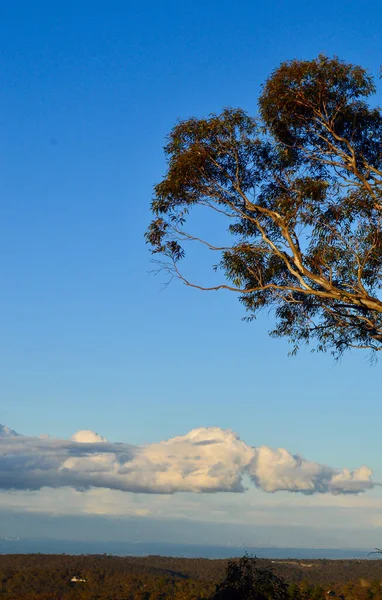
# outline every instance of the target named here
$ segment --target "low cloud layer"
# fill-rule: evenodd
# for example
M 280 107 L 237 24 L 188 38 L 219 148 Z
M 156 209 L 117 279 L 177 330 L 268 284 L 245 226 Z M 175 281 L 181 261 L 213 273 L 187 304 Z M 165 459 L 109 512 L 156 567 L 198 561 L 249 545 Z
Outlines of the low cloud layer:
M 138 493 L 171 494 L 178 492 L 245 492 L 244 481 L 250 481 L 265 492 L 287 491 L 308 494 L 356 494 L 372 488 L 376 485 L 372 480 L 372 470 L 366 466 L 353 470 L 334 468 L 309 461 L 282 448 L 274 449 L 265 446 L 251 447 L 241 440 L 233 431 L 216 428 L 199 428 L 188 433 L 159 443 L 142 446 L 136 446 L 123 443 L 111 443 L 105 438 L 91 431 L 79 431 L 69 440 L 22 436 L 5 426 L 0 426 L 0 490 L 36 490 L 46 487 L 56 488 L 68 486 L 80 490 L 92 488 L 105 488 Z

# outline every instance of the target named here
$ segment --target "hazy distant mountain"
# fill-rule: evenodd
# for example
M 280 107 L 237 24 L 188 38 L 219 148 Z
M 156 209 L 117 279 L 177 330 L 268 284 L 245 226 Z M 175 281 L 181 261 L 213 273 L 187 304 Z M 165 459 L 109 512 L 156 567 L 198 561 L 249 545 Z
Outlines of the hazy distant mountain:
M 3 425 L 0 424 L 0 438 L 3 437 L 9 437 L 18 436 L 19 434 L 7 426 Z

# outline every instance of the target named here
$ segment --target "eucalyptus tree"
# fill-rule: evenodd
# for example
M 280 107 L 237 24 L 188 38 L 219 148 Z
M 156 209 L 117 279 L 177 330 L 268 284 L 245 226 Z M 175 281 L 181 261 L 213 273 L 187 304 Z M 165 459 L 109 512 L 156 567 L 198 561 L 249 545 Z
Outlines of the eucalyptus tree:
M 205 290 L 227 290 L 237 294 L 248 313 L 246 318 L 252 320 L 262 308 L 274 309 L 275 324 L 271 336 L 286 336 L 293 345 L 293 353 L 303 344 L 313 343 L 316 350 L 331 350 L 336 356 L 351 347 L 380 351 L 382 347 L 382 302 L 381 293 L 382 239 L 382 112 L 370 102 L 377 89 L 372 75 L 364 68 L 321 55 L 313 61 L 294 60 L 283 63 L 272 73 L 260 91 L 257 116 L 251 116 L 241 109 L 229 108 L 205 118 L 191 118 L 177 123 L 169 134 L 165 151 L 168 163 L 166 174 L 156 187 L 152 204 L 153 219 L 145 236 L 163 267 L 187 285 Z M 211 264 L 222 276 L 209 285 L 189 277 L 182 267 L 188 242 L 200 244 L 217 256 Z M 200 223 L 207 232 L 202 236 L 188 227 L 190 212 L 196 209 L 193 225 Z M 216 219 L 204 218 L 203 210 L 216 215 Z

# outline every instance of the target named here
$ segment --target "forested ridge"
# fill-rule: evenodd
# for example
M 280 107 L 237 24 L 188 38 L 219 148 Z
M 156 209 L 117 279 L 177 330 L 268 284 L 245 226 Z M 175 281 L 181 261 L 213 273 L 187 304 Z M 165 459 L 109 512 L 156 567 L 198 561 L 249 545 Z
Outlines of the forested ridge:
M 105 555 L 84 555 L 80 556 L 35 554 L 31 555 L 0 555 L 0 599 L 5 600 L 64 600 L 68 599 L 89 600 L 164 600 L 168 599 L 197 600 L 206 600 L 213 597 L 218 583 L 223 580 L 227 570 L 228 560 L 190 559 L 155 556 L 143 557 L 120 557 Z M 330 597 L 337 597 L 341 600 L 382 600 L 382 560 L 276 560 L 257 559 L 255 565 L 261 569 L 270 569 L 289 584 L 288 595 L 291 600 L 319 600 Z

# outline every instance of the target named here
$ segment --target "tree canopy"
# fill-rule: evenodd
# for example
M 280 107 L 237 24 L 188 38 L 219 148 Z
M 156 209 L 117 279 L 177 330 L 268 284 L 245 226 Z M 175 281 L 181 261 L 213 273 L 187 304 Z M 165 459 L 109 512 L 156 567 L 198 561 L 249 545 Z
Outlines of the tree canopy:
M 281 577 L 277 575 L 271 570 L 257 567 L 255 559 L 246 555 L 238 561 L 234 560 L 229 560 L 227 568 L 226 577 L 221 583 L 216 586 L 216 591 L 210 600 L 289 600 L 288 590 L 289 586 Z
M 259 112 L 254 118 L 241 109 L 229 108 L 205 118 L 193 118 L 178 122 L 170 132 L 165 150 L 168 162 L 167 174 L 156 187 L 152 205 L 153 219 L 145 236 L 155 254 L 162 255 L 161 265 L 187 285 L 206 290 L 226 289 L 238 294 L 251 320 L 264 308 L 274 309 L 276 327 L 269 333 L 275 337 L 285 336 L 293 344 L 293 353 L 303 344 L 313 343 L 316 350 L 331 350 L 336 356 L 351 347 L 380 351 L 382 347 L 382 304 L 381 291 L 382 241 L 382 111 L 369 102 L 376 90 L 374 79 L 364 68 L 321 55 L 313 61 L 292 60 L 281 64 L 263 85 L 258 102 Z M 222 281 L 208 287 L 188 278 L 181 265 L 185 243 L 190 241 L 203 245 L 219 256 L 212 264 L 222 275 Z M 216 221 L 209 219 L 202 224 L 212 223 L 210 234 L 202 237 L 187 228 L 189 212 L 199 206 L 216 215 Z M 224 243 L 218 246 L 215 241 L 223 222 Z M 197 212 L 195 222 L 203 218 L 203 213 Z

